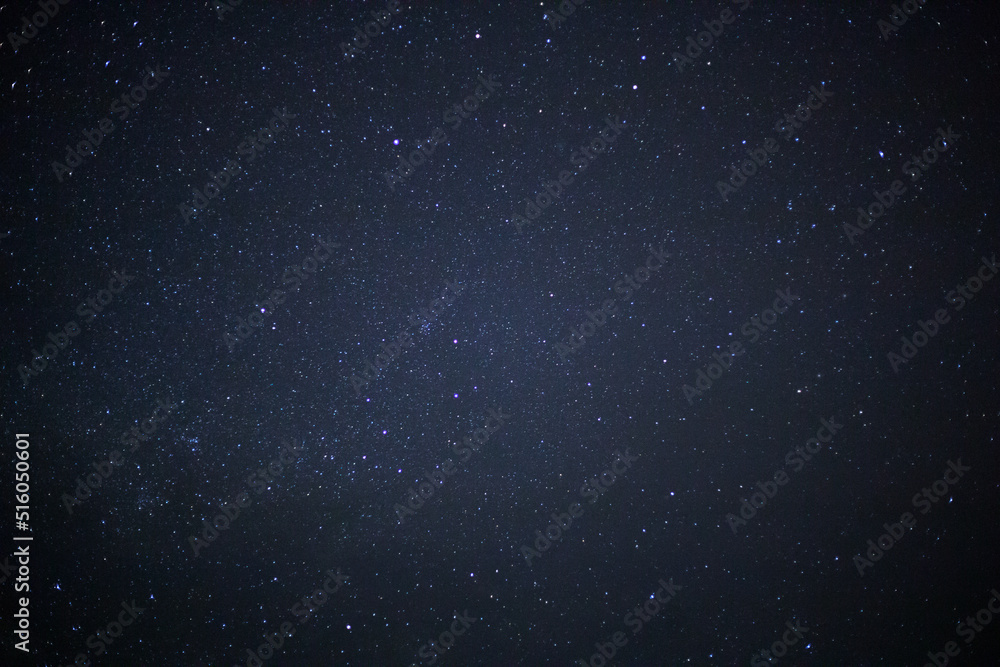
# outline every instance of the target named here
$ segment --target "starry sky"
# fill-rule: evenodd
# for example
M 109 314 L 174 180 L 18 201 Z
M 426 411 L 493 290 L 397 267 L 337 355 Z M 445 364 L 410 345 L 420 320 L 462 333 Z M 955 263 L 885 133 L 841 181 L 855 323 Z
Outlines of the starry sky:
M 998 9 L 992 2 L 926 3 L 892 21 L 893 3 L 535 1 L 531 3 L 246 1 L 238 5 L 142 0 L 129 6 L 68 2 L 36 29 L 24 29 L 38 3 L 2 5 L 0 291 L 0 406 L 4 426 L 3 506 L 13 511 L 16 433 L 30 434 L 31 652 L 13 649 L 14 575 L 4 560 L 2 621 L 5 665 L 595 665 L 637 665 L 920 665 L 955 641 L 958 664 L 992 664 L 1000 652 L 1000 620 L 969 629 L 1000 583 L 997 567 L 998 281 L 996 271 Z M 913 520 L 875 559 L 865 553 L 908 512 Z M 143 609 L 126 628 L 115 626 L 124 605 Z M 259 649 L 276 632 L 280 645 L 261 660 Z M 0 535 L 23 534 L 8 517 Z

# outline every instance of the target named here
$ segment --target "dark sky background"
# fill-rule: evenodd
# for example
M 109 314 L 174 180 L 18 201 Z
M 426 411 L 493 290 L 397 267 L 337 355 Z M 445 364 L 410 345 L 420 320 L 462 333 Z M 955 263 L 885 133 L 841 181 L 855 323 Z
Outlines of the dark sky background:
M 0 221 L 0 408 L 3 418 L 3 557 L 12 551 L 15 433 L 30 433 L 30 654 L 13 650 L 14 574 L 5 578 L 0 609 L 4 664 L 69 665 L 82 653 L 95 665 L 247 665 L 247 653 L 287 621 L 295 630 L 265 665 L 431 665 L 425 646 L 465 611 L 477 620 L 434 665 L 578 665 L 619 630 L 629 639 L 611 661 L 619 665 L 748 665 L 796 620 L 809 631 L 776 664 L 790 665 L 921 665 L 952 640 L 962 649 L 954 665 L 992 665 L 1000 654 L 1000 619 L 967 644 L 956 631 L 1000 586 L 997 564 L 998 280 L 988 282 L 960 311 L 945 298 L 1000 250 L 997 225 L 998 7 L 992 2 L 928 2 L 885 40 L 877 24 L 892 14 L 892 3 L 585 2 L 556 24 L 556 3 L 408 3 L 350 60 L 341 47 L 385 2 L 246 2 L 221 16 L 214 3 L 88 3 L 72 0 L 15 53 L 8 35 L 0 52 L 3 217 Z M 60 182 L 52 168 L 150 67 L 169 74 L 73 171 Z M 608 116 L 622 119 L 622 133 L 519 234 L 513 218 L 599 134 Z M 398 524 L 395 506 L 449 456 L 458 469 L 413 516 Z M 770 137 L 779 150 L 724 203 L 715 184 Z M 791 479 L 735 535 L 725 518 L 781 468 Z M 860 577 L 853 559 L 909 510 L 917 525 Z M 252 502 L 195 558 L 188 538 L 244 490 Z M 520 551 L 575 501 L 584 514 L 530 567 Z M 951 320 L 896 373 L 887 357 L 942 307 Z M 688 402 L 683 389 L 733 340 L 746 349 L 704 394 Z M 554 348 L 609 297 L 619 310 L 563 362 Z M 231 160 L 244 170 L 189 221 L 177 209 Z M 125 461 L 70 515 L 63 497 L 116 449 Z M 853 244 L 844 228 L 898 178 L 907 189 Z M 736 18 L 681 72 L 673 56 L 726 7 Z M 350 380 L 404 329 L 413 341 L 358 395 Z M 639 460 L 591 505 L 580 487 L 626 449 Z M 498 406 L 511 416 L 466 463 L 451 450 Z M 383 176 L 440 127 L 448 136 L 394 191 Z M 958 459 L 970 470 L 924 515 L 910 501 Z M 933 142 L 940 126 L 960 135 L 914 184 L 901 165 Z M 661 578 L 680 587 L 669 603 L 635 635 L 623 619 L 656 592 Z M 338 568 L 348 579 L 305 624 L 289 610 Z M 246 478 L 277 458 L 286 439 L 302 444 L 301 457 L 257 494 Z M 147 609 L 98 657 L 92 636 L 132 600 Z M 833 94 L 787 142 L 774 127 L 822 85 Z M 831 417 L 844 427 L 797 473 L 784 462 Z M 651 243 L 667 254 L 663 267 L 627 299 L 612 287 L 646 261 Z M 788 288 L 800 298 L 754 341 L 740 329 Z M 286 106 L 291 124 L 251 161 L 238 147 Z M 341 245 L 292 293 L 282 281 L 323 239 Z M 134 453 L 119 439 L 153 414 L 159 398 L 178 404 Z M 103 290 L 116 270 L 136 277 L 88 322 L 77 307 Z M 442 115 L 475 91 L 480 75 L 499 84 L 456 129 Z M 274 288 L 285 295 L 245 340 L 225 340 Z M 72 321 L 82 329 L 33 376 L 23 367 Z M 431 324 L 414 326 L 407 318 L 440 298 L 450 280 L 464 288 Z M 14 3 L 0 7 L 4 35 L 39 7 Z

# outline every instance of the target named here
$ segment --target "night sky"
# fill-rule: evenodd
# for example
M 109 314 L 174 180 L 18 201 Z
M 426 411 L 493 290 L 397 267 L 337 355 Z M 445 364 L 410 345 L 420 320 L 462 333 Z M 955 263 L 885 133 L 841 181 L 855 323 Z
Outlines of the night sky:
M 2 5 L 0 220 L 0 408 L 3 426 L 1 664 L 292 666 L 529 665 L 993 665 L 1000 655 L 998 427 L 998 105 L 1000 7 L 991 2 L 667 2 L 293 2 L 42 2 Z M 19 590 L 16 550 L 28 546 L 30 563 Z M 14 634 L 27 595 L 29 643 Z M 17 501 L 20 451 L 29 496 Z

